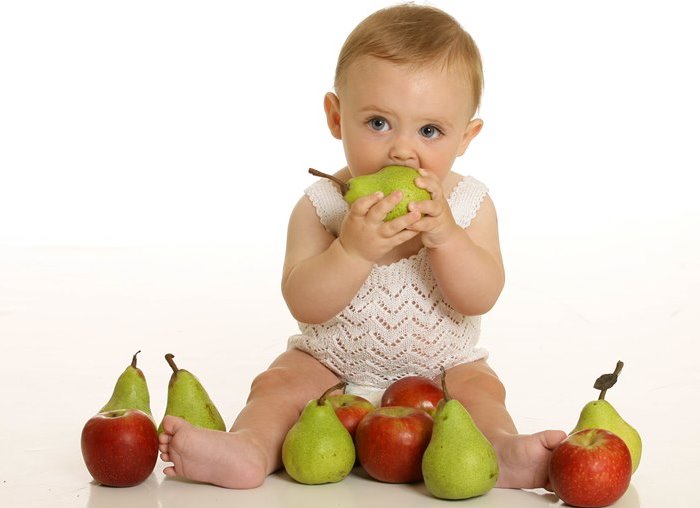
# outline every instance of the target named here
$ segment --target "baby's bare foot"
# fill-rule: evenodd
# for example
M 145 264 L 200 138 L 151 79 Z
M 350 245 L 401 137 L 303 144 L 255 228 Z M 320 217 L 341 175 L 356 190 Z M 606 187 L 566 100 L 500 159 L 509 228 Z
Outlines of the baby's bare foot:
M 166 476 L 180 476 L 191 480 L 215 484 L 223 487 L 243 489 L 256 487 L 262 484 L 267 474 L 265 455 L 252 439 L 235 432 L 225 432 L 195 427 L 181 418 L 166 416 L 163 422 L 163 432 L 159 437 L 161 459 L 174 464 L 162 470 Z
M 548 476 L 548 463 L 551 452 L 560 442 L 566 438 L 566 432 L 555 430 L 549 430 L 529 435 L 515 435 L 505 436 L 500 440 L 494 443 L 499 459 L 500 473 L 496 487 L 507 488 L 520 488 L 524 489 L 541 488 L 551 489 Z

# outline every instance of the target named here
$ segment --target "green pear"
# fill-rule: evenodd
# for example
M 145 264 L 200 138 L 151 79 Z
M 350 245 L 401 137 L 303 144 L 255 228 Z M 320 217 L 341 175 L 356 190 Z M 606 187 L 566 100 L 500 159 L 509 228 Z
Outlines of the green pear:
M 282 448 L 282 460 L 286 471 L 295 480 L 300 483 L 313 485 L 340 481 L 348 475 L 355 463 L 355 450 L 352 438 L 336 414 L 333 405 L 326 399 L 332 391 L 345 387 L 345 383 L 339 383 L 328 390 L 318 399 L 311 400 L 305 407 L 297 421 L 286 434 Z
M 618 360 L 615 371 L 611 374 L 606 374 L 597 378 L 594 388 L 601 390 L 599 399 L 587 403 L 582 410 L 576 426 L 570 434 L 589 428 L 602 428 L 615 434 L 625 442 L 630 452 L 632 460 L 632 472 L 636 471 L 641 459 L 642 447 L 641 437 L 635 428 L 625 421 L 611 404 L 604 399 L 608 388 L 612 387 L 616 382 L 624 363 Z
M 226 427 L 225 422 L 204 388 L 195 375 L 184 369 L 179 369 L 173 360 L 174 356 L 169 353 L 164 356 L 173 371 L 169 383 L 165 415 L 177 416 L 184 419 L 193 425 L 204 428 L 225 431 Z M 162 433 L 162 422 L 157 432 Z
M 111 397 L 99 412 L 103 412 L 124 409 L 137 409 L 142 411 L 152 417 L 150 406 L 150 397 L 145 377 L 142 371 L 137 366 L 137 355 L 141 352 L 139 350 L 133 355 L 131 363 L 119 377 L 116 383 Z
M 470 414 L 459 401 L 450 397 L 445 381 L 445 372 L 443 368 L 442 382 L 444 397 L 439 403 L 435 414 L 431 439 L 422 459 L 422 469 L 424 482 L 429 492 L 437 498 L 454 500 L 465 499 L 485 494 L 495 486 L 499 475 L 499 463 L 494 447 L 477 427 Z
M 386 196 L 397 190 L 403 192 L 403 198 L 386 216 L 384 220 L 389 221 L 397 217 L 405 215 L 408 211 L 408 203 L 425 200 L 431 200 L 430 192 L 416 186 L 415 179 L 421 175 L 416 169 L 404 166 L 391 165 L 383 168 L 375 173 L 352 178 L 346 183 L 331 175 L 326 174 L 310 168 L 309 172 L 314 175 L 330 179 L 340 185 L 345 201 L 350 205 L 360 198 L 380 191 Z

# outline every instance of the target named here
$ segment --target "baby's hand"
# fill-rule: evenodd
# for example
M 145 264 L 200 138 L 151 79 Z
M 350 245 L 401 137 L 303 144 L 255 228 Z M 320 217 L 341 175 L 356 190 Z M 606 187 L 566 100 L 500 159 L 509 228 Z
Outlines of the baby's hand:
M 442 184 L 435 174 L 423 169 L 419 169 L 420 175 L 415 181 L 417 186 L 428 191 L 433 196 L 431 200 L 413 202 L 408 205 L 410 213 L 419 212 L 423 217 L 409 226 L 410 230 L 420 233 L 422 242 L 427 248 L 435 248 L 445 243 L 455 234 L 459 234 L 463 231 L 456 223 L 442 189 Z
M 412 212 L 385 223 L 384 218 L 402 200 L 402 192 L 396 191 L 387 196 L 379 192 L 357 199 L 352 205 L 342 224 L 339 237 L 340 243 L 350 255 L 357 256 L 374 264 L 383 256 L 397 246 L 416 236 L 419 232 L 410 229 L 410 226 L 421 218 L 420 212 Z

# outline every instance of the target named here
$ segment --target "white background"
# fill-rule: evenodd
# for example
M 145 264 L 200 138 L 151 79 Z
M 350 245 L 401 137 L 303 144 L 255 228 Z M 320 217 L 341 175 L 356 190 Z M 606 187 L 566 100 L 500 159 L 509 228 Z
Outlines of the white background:
M 106 491 L 91 483 L 80 458 L 77 437 L 84 421 L 107 400 L 115 379 L 137 349 L 150 386 L 154 417 L 162 416 L 169 372 L 161 355 L 172 351 L 181 365 L 199 375 L 229 424 L 244 404 L 250 380 L 280 352 L 295 327 L 278 290 L 289 211 L 313 178 L 305 172 L 309 166 L 332 172 L 343 166 L 342 146 L 326 130 L 321 98 L 331 89 L 337 52 L 352 27 L 386 2 L 25 2 L 0 3 L 0 335 L 4 356 L 0 382 L 8 410 L 0 420 L 0 505 L 34 506 L 98 506 L 133 502 L 148 506 L 183 506 L 194 498 L 202 505 L 245 500 L 266 506 L 337 502 L 344 506 L 368 505 L 368 499 L 423 505 L 427 498 L 406 487 L 387 488 L 354 478 L 327 489 L 303 490 L 277 475 L 252 495 L 163 480 L 160 472 L 135 490 Z M 700 325 L 700 203 L 697 196 L 699 98 L 697 19 L 685 2 L 444 1 L 431 2 L 454 15 L 478 42 L 484 61 L 486 89 L 480 114 L 486 126 L 454 169 L 486 182 L 498 211 L 508 281 L 500 301 L 484 319 L 482 342 L 509 391 L 509 407 L 521 432 L 573 427 L 581 406 L 594 395 L 591 382 L 621 359 L 627 362 L 620 382 L 607 396 L 642 434 L 646 451 L 624 506 L 688 506 L 697 474 L 700 379 L 697 342 Z M 489 506 L 542 506 L 554 501 L 550 497 L 496 492 L 484 498 Z M 348 496 L 348 483 L 362 494 Z

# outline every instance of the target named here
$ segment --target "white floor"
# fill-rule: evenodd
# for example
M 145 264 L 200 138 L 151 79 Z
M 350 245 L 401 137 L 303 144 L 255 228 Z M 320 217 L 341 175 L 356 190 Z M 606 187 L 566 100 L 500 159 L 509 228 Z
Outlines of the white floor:
M 244 255 L 234 248 L 45 248 L 1 247 L 0 252 L 0 316 L 2 415 L 0 419 L 0 507 L 161 507 L 254 506 L 307 507 L 442 506 L 446 503 L 430 498 L 422 485 L 387 485 L 372 481 L 357 471 L 338 484 L 311 487 L 295 484 L 283 472 L 272 476 L 260 489 L 239 491 L 163 478 L 161 461 L 145 484 L 127 489 L 104 488 L 92 482 L 80 455 L 79 438 L 83 423 L 109 398 L 113 384 L 136 350 L 143 350 L 138 360 L 148 379 L 155 418 L 162 416 L 170 372 L 162 355 L 173 352 L 179 365 L 198 375 L 230 425 L 245 400 L 250 380 L 284 348 L 286 336 L 296 330 L 278 291 L 280 258 L 272 254 Z M 548 428 L 572 429 L 582 405 L 596 396 L 591 385 L 598 374 L 611 371 L 618 359 L 625 361 L 622 377 L 607 397 L 641 433 L 645 447 L 640 467 L 618 507 L 696 507 L 695 483 L 700 475 L 699 345 L 700 271 L 696 224 L 690 222 L 665 239 L 647 238 L 644 233 L 604 238 L 557 238 L 559 249 L 544 248 L 548 238 L 514 240 L 507 250 L 508 285 L 495 309 L 484 318 L 482 344 L 491 351 L 491 362 L 509 389 L 508 404 L 521 433 Z M 560 503 L 549 493 L 497 489 L 469 504 L 487 507 L 542 507 Z

